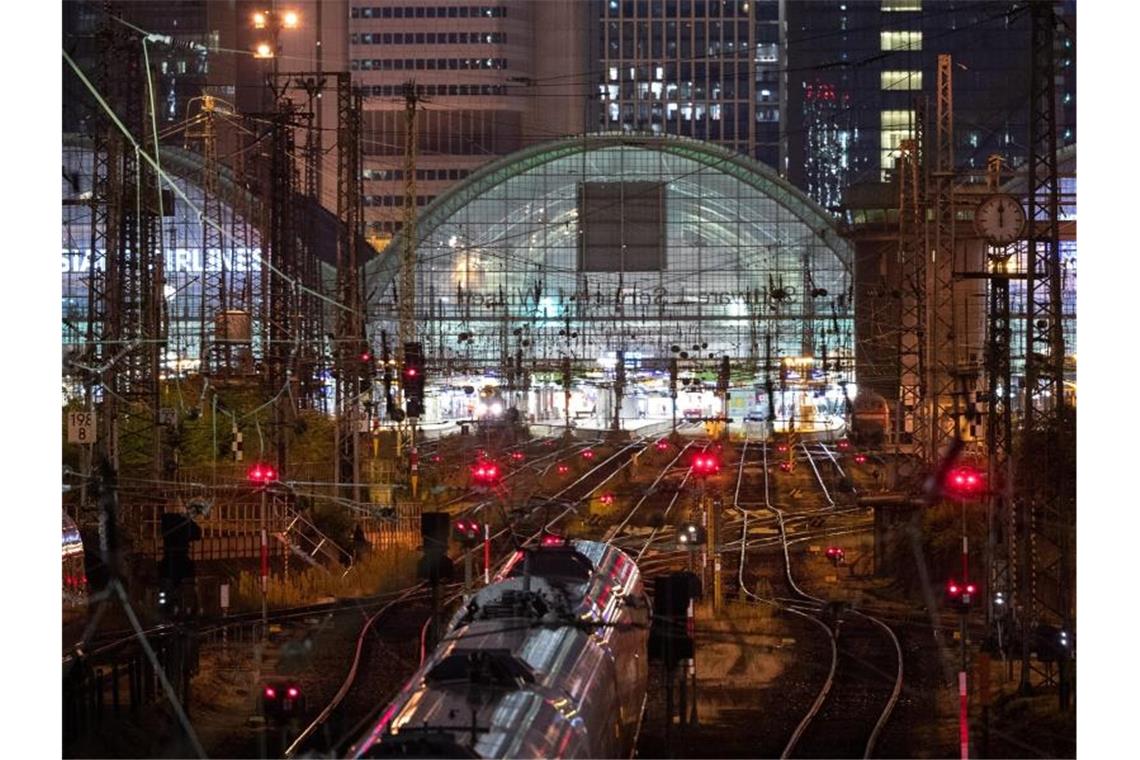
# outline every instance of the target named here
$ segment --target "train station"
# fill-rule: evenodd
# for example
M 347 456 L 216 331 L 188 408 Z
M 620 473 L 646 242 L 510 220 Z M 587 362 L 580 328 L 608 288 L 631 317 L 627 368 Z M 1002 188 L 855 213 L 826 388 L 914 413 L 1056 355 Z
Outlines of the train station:
M 1072 0 L 824 3 L 805 0 L 598 0 L 557 4 L 530 0 L 312 0 L 236 4 L 78 1 L 64 5 L 61 251 L 63 606 L 62 757 L 1072 757 L 1077 753 L 1077 304 L 1076 9 Z

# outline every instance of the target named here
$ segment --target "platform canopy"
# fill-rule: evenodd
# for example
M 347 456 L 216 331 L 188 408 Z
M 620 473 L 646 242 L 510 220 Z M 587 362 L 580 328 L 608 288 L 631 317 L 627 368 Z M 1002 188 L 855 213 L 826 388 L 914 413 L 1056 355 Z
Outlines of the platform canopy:
M 767 167 L 709 143 L 686 138 L 599 133 L 533 146 L 487 165 L 421 210 L 415 234 L 417 337 L 434 359 L 494 366 L 509 354 L 543 363 L 564 356 L 588 360 L 623 350 L 626 357 L 653 363 L 672 357 L 703 359 L 721 355 L 762 361 L 769 343 L 772 358 L 811 355 L 850 356 L 852 250 L 825 211 Z M 366 293 L 371 294 L 372 329 L 395 334 L 400 266 L 405 242 L 401 234 L 366 269 Z

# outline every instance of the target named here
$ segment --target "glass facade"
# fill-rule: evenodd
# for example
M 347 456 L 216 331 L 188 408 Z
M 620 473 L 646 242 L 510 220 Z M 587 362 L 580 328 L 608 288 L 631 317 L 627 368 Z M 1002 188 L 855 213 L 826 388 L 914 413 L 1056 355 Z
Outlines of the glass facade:
M 177 178 L 177 186 L 189 200 L 189 204 L 177 193 L 161 220 L 158 247 L 163 253 L 164 311 L 168 321 L 165 366 L 167 370 L 195 370 L 198 364 L 204 318 L 208 335 L 212 333 L 218 296 L 211 294 L 203 312 L 203 282 L 218 284 L 223 275 L 230 291 L 245 295 L 245 303 L 233 303 L 232 308 L 253 307 L 253 349 L 259 351 L 261 275 L 259 235 L 252 210 L 238 211 L 228 205 L 221 205 L 222 249 L 203 251 L 204 227 L 200 214 L 205 204 L 203 191 L 197 181 Z M 86 338 L 92 237 L 90 205 L 81 201 L 91 193 L 92 153 L 88 144 L 76 144 L 63 147 L 64 168 L 61 251 L 63 344 L 82 344 Z M 163 155 L 167 171 L 175 175 L 173 148 Z
M 419 339 L 438 361 L 492 367 L 519 350 L 527 360 L 594 359 L 624 349 L 626 357 L 660 367 L 670 358 L 704 359 L 723 355 L 762 363 L 768 340 L 774 357 L 820 356 L 845 369 L 852 353 L 851 250 L 822 210 L 770 170 L 726 149 L 684 138 L 623 137 L 620 133 L 561 141 L 530 148 L 481 169 L 423 211 L 417 232 L 416 319 Z M 368 268 L 366 291 L 381 294 L 374 329 L 394 330 L 395 292 L 402 241 L 399 237 Z M 617 242 L 611 262 L 582 247 L 586 240 Z M 624 195 L 625 214 L 606 214 L 605 205 Z M 643 253 L 617 252 L 637 245 Z
M 596 3 L 599 58 L 597 92 L 600 107 L 595 122 L 599 129 L 688 136 L 715 142 L 774 167 L 778 166 L 780 134 L 780 75 L 779 3 L 775 0 L 604 0 Z

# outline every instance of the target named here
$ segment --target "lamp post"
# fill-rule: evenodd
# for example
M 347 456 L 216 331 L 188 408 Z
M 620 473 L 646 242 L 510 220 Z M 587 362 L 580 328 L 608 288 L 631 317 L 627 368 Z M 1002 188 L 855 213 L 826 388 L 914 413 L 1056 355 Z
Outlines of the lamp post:
M 269 39 L 260 38 L 254 43 L 253 52 L 253 58 L 261 60 L 272 60 L 272 88 L 276 88 L 276 77 L 278 73 L 278 58 L 281 52 L 279 39 L 281 30 L 292 30 L 300 27 L 300 15 L 296 10 L 271 8 L 253 12 L 250 19 L 253 29 L 263 33 L 268 33 Z

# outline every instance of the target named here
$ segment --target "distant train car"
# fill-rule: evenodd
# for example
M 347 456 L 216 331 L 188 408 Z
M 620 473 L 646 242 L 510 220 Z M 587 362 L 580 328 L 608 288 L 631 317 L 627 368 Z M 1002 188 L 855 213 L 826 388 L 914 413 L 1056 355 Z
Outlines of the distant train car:
M 850 438 L 858 444 L 874 446 L 879 445 L 887 438 L 890 427 L 890 408 L 888 403 L 881 395 L 866 391 L 860 391 L 853 404 L 852 427 Z
M 414 757 L 611 758 L 632 756 L 646 696 L 649 608 L 636 564 L 628 555 L 605 543 L 575 540 L 565 545 L 519 550 L 493 583 L 474 594 L 453 619 L 441 643 L 348 754 L 352 757 Z
M 62 604 L 64 625 L 86 614 L 87 602 L 87 582 L 83 542 L 78 528 L 72 519 L 63 512 L 62 519 Z

